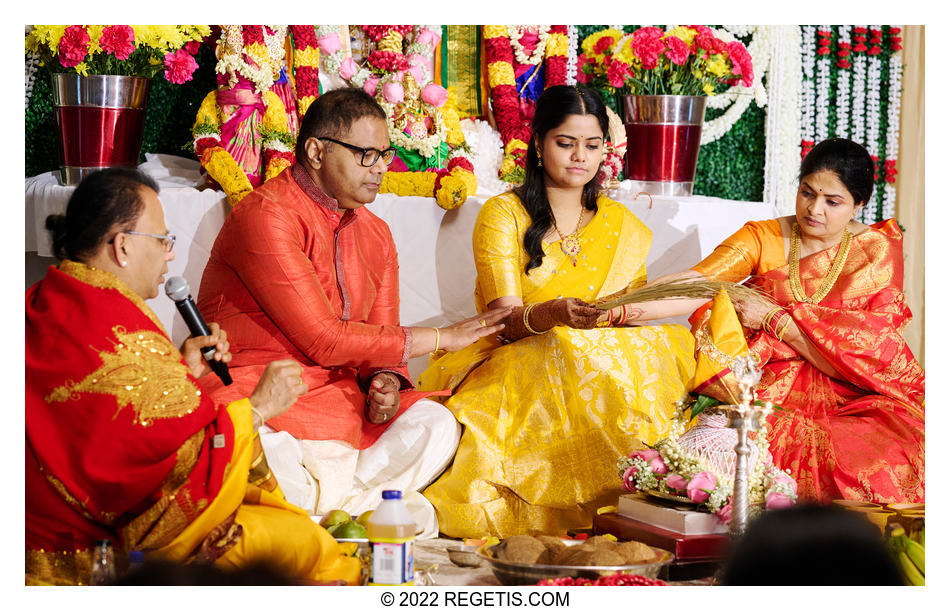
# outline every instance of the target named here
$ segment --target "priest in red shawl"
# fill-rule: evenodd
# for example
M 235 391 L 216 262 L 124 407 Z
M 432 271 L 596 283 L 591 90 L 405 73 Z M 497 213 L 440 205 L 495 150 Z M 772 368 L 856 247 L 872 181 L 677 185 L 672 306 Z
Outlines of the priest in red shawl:
M 408 359 L 440 348 L 456 350 L 503 328 L 495 323 L 508 313 L 479 315 L 442 329 L 404 327 L 399 324 L 398 266 L 396 249 L 387 224 L 362 206 L 373 201 L 395 151 L 390 146 L 385 111 L 363 90 L 344 88 L 325 93 L 310 106 L 301 124 L 296 150 L 296 164 L 255 190 L 232 209 L 215 242 L 199 289 L 198 306 L 206 318 L 215 320 L 228 330 L 233 358 L 231 364 L 232 386 L 208 385 L 215 400 L 230 401 L 246 393 L 270 359 L 291 357 L 305 365 L 303 379 L 310 389 L 287 413 L 269 420 L 261 438 L 269 463 L 289 500 L 316 515 L 340 508 L 354 515 L 376 507 L 385 488 L 400 489 L 424 537 L 439 533 L 434 508 L 418 491 L 438 476 L 454 456 L 461 431 L 452 413 L 414 388 L 406 368 Z
M 763 372 L 757 396 L 783 407 L 770 418 L 769 441 L 774 463 L 796 478 L 800 499 L 823 502 L 841 498 L 879 503 L 924 502 L 924 371 L 901 335 L 912 315 L 903 295 L 903 236 L 893 218 L 869 226 L 855 220 L 862 206 L 871 199 L 874 166 L 866 149 L 847 139 L 830 139 L 818 144 L 802 162 L 795 215 L 762 222 L 750 222 L 716 248 L 710 256 L 680 276 L 735 282 L 748 278 L 777 302 L 772 308 L 746 301 L 735 304 L 751 352 L 758 356 Z M 641 320 L 675 314 L 697 305 L 693 299 L 642 304 Z M 698 382 L 694 391 L 728 401 L 730 374 L 725 370 Z M 710 350 L 707 338 L 715 334 L 706 306 L 691 318 L 699 351 Z
M 344 555 L 330 534 L 285 500 L 264 459 L 256 427 L 287 409 L 304 390 L 300 364 L 287 360 L 270 363 L 246 393 L 228 405 L 214 402 L 197 379 L 210 371 L 199 349 L 215 345 L 215 358 L 229 361 L 227 335 L 211 322 L 212 335 L 186 341 L 180 353 L 145 300 L 156 296 L 173 253 L 174 236 L 168 234 L 155 182 L 136 170 L 110 169 L 91 174 L 75 189 L 64 216 L 50 217 L 54 249 L 62 263 L 26 292 L 26 415 L 25 474 L 26 583 L 31 584 L 88 584 L 95 541 L 112 540 L 120 576 L 132 549 L 172 562 L 214 562 L 218 567 L 236 569 L 263 562 L 290 580 L 360 582 L 360 560 Z

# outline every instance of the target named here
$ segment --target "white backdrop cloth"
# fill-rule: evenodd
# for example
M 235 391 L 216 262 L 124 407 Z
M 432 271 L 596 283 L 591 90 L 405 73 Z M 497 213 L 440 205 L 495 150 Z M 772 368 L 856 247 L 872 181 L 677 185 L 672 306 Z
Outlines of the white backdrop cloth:
M 401 323 L 410 326 L 440 326 L 475 314 L 474 301 L 475 269 L 471 246 L 473 223 L 483 203 L 496 193 L 479 192 L 454 211 L 446 211 L 437 206 L 432 198 L 380 194 L 368 208 L 389 224 L 399 253 L 400 273 Z M 630 191 L 631 183 L 625 182 L 608 195 L 624 204 L 653 231 L 653 241 L 647 260 L 648 278 L 687 269 L 703 258 L 747 221 L 775 218 L 774 206 L 760 202 L 745 202 L 698 196 L 678 198 L 654 198 L 651 208 L 649 197 Z M 146 154 L 146 162 L 139 167 L 158 181 L 168 229 L 177 236 L 174 260 L 170 262 L 168 276 L 181 275 L 187 280 L 195 297 L 211 248 L 230 207 L 221 192 L 196 188 L 202 181 L 197 160 L 162 154 Z M 53 255 L 44 222 L 48 214 L 63 213 L 73 188 L 60 185 L 55 171 L 26 179 L 26 250 L 47 258 Z M 163 295 L 148 301 L 177 344 L 189 335 L 186 325 L 177 315 L 173 302 Z M 416 377 L 425 365 L 426 356 L 410 360 L 410 372 Z

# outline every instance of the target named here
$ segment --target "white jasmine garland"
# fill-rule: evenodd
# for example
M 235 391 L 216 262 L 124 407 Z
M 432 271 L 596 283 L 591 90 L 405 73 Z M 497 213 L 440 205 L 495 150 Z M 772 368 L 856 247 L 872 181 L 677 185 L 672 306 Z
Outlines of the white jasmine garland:
M 28 109 L 30 100 L 35 82 L 35 75 L 40 61 L 38 53 L 31 53 L 26 56 L 25 65 L 25 109 Z
M 801 138 L 800 118 L 801 92 L 801 67 L 800 32 L 796 26 L 771 26 L 771 51 L 767 76 L 768 100 L 766 120 L 766 154 L 764 170 L 764 201 L 772 203 L 779 214 L 790 214 L 794 212 L 797 168 L 800 162 Z
M 851 75 L 850 68 L 841 68 L 836 65 L 837 75 L 836 120 L 836 125 L 835 136 L 843 138 L 849 138 L 849 115 L 850 107 Z M 850 26 L 843 25 L 838 27 L 838 42 L 839 48 L 842 43 L 847 43 L 850 47 Z
M 889 60 L 889 79 L 887 117 L 887 131 L 885 144 L 886 162 L 892 162 L 896 166 L 899 150 L 899 141 L 901 106 L 902 60 L 902 53 L 898 51 L 892 54 Z M 880 218 L 876 220 L 893 218 L 895 216 L 896 190 L 894 183 L 885 182 L 883 204 Z
M 816 49 L 816 71 L 815 88 L 816 92 L 814 141 L 817 143 L 829 138 L 828 128 L 831 78 L 831 55 L 817 55 Z M 830 25 L 821 25 L 819 31 L 831 32 Z
M 530 56 L 526 54 L 523 46 L 520 41 L 530 27 L 536 26 L 521 26 L 507 25 L 508 34 L 514 53 L 516 60 L 523 65 L 538 65 L 542 61 L 549 36 L 550 25 L 537 25 L 539 39 L 535 47 Z
M 879 173 L 880 171 L 879 157 L 880 151 L 880 110 L 881 74 L 881 55 L 869 55 L 867 69 L 867 94 L 865 106 L 867 111 L 866 124 L 866 146 Z M 859 214 L 858 220 L 866 224 L 874 223 L 877 215 L 876 204 L 877 197 L 873 189 L 870 201 L 863 207 Z M 868 25 L 869 40 L 872 32 L 880 32 L 881 25 Z
M 852 94 L 851 139 L 862 146 L 866 146 L 866 127 L 865 123 L 866 115 L 867 83 L 867 56 L 863 53 L 856 53 L 853 60 Z
M 576 25 L 567 25 L 568 46 L 567 61 L 567 69 L 566 84 L 572 86 L 577 85 L 577 63 L 578 55 L 577 51 L 578 45 L 578 33 Z
M 802 76 L 801 101 L 801 140 L 815 143 L 815 98 L 816 32 L 814 26 L 801 26 L 801 54 Z

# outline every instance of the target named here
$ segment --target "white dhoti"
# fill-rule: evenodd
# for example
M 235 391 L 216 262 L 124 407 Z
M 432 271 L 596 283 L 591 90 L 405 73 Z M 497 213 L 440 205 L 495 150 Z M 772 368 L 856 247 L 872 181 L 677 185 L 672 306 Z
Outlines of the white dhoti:
M 341 509 L 355 516 L 374 508 L 382 501 L 382 490 L 402 490 L 404 501 L 421 532 L 416 538 L 432 538 L 438 535 L 438 522 L 434 508 L 420 491 L 437 478 L 453 459 L 459 442 L 461 427 L 451 412 L 441 404 L 428 399 L 420 399 L 396 419 L 374 444 L 361 451 L 342 441 L 297 440 L 288 433 L 275 431 L 264 425 L 259 430 L 262 444 L 268 463 L 288 501 L 315 515 L 322 515 L 334 509 Z

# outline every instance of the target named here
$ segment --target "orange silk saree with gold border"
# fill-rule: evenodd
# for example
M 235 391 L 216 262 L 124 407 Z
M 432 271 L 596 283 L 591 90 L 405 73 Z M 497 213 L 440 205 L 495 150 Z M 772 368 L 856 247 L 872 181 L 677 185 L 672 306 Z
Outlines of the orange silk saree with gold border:
M 81 584 L 88 578 L 93 542 L 108 538 L 115 543 L 117 565 L 122 568 L 131 549 L 142 550 L 176 562 L 201 561 L 235 569 L 254 561 L 266 561 L 290 578 L 359 581 L 359 560 L 341 555 L 333 538 L 302 511 L 286 502 L 263 459 L 258 435 L 251 425 L 250 401 L 243 399 L 221 409 L 204 393 L 149 306 L 111 273 L 66 260 L 26 292 L 26 349 L 25 474 L 26 578 L 27 584 Z
M 795 301 L 791 288 L 780 222 L 772 220 L 748 223 L 693 269 L 710 279 L 738 282 L 749 276 L 789 312 L 804 335 L 835 368 L 836 377 L 826 375 L 785 343 L 763 332 L 753 332 L 748 338 L 749 347 L 765 365 L 757 396 L 786 408 L 770 417 L 770 448 L 776 465 L 790 471 L 797 481 L 800 499 L 825 502 L 838 497 L 879 503 L 924 501 L 924 372 L 901 335 L 911 315 L 903 294 L 903 237 L 894 220 L 883 221 L 854 236 L 844 266 L 828 295 L 815 304 Z M 814 294 L 830 271 L 839 247 L 835 246 L 800 259 L 800 279 L 806 295 Z M 701 310 L 693 317 L 694 329 L 698 327 L 705 312 Z

